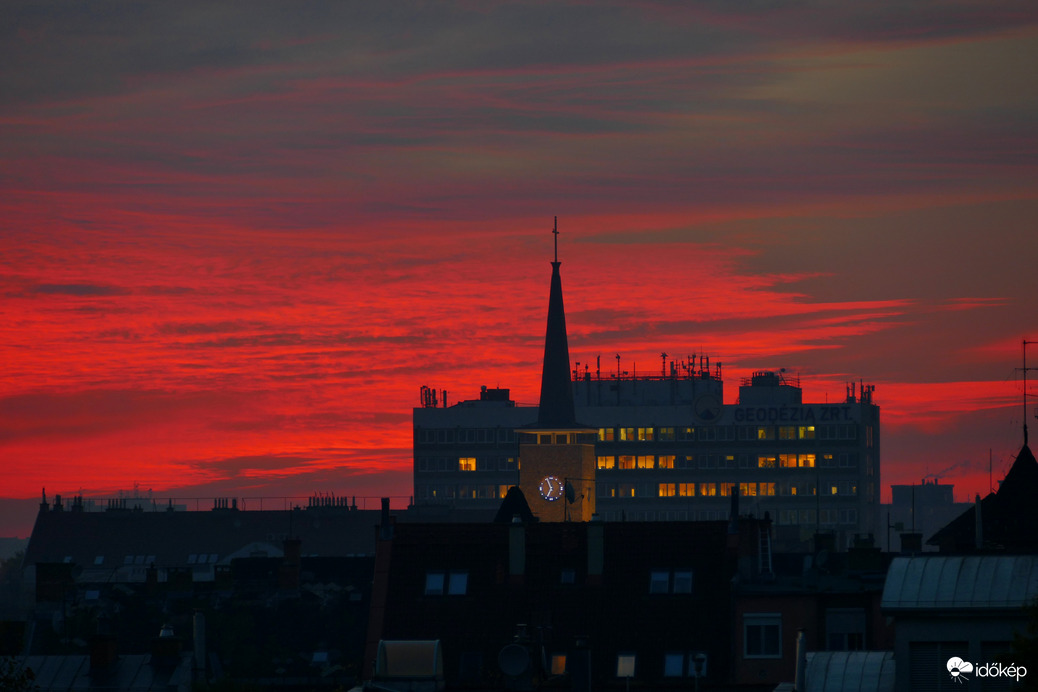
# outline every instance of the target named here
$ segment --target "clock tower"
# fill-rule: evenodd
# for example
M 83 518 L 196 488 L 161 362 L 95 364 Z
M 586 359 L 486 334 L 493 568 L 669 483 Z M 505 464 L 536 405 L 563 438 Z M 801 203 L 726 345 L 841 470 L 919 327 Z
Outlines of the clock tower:
M 557 249 L 557 217 L 555 227 L 555 257 L 552 268 L 540 398 L 537 423 L 519 430 L 519 485 L 534 515 L 542 521 L 589 521 L 595 510 L 595 476 L 596 468 L 595 445 L 598 430 L 576 423 L 562 292 Z

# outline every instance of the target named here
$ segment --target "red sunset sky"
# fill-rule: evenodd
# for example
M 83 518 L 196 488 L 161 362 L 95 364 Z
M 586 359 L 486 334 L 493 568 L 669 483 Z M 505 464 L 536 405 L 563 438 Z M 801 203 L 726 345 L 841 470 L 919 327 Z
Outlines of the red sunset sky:
M 1022 445 L 1021 340 L 1038 338 L 1038 4 L 1033 2 L 839 3 L 527 3 L 70 3 L 8 0 L 0 15 L 0 498 L 112 493 L 138 486 L 161 497 L 356 495 L 411 495 L 411 412 L 423 384 L 449 391 L 449 400 L 476 397 L 480 385 L 509 387 L 519 402 L 536 402 L 548 285 L 552 217 L 558 215 L 571 357 L 657 369 L 661 350 L 677 358 L 700 351 L 725 364 L 727 402 L 736 400 L 739 377 L 765 367 L 799 373 L 807 401 L 843 398 L 846 381 L 872 382 L 882 413 L 883 489 L 933 473 L 956 485 L 956 499 L 987 490 L 989 449 L 997 481 Z M 0 514 L 0 535 L 27 535 L 29 519 Z

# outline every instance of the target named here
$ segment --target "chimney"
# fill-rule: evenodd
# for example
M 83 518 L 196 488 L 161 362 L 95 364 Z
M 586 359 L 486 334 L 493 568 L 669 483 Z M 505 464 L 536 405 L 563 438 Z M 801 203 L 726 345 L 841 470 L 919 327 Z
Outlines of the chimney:
M 739 530 L 738 524 L 739 516 L 739 490 L 737 485 L 733 485 L 731 492 L 730 516 L 728 530 L 728 534 L 738 534 Z
M 169 624 L 164 624 L 161 629 L 159 635 L 152 640 L 151 663 L 154 667 L 163 668 L 173 668 L 178 665 L 182 646 L 182 640 L 174 635 L 173 627 Z
M 901 542 L 901 554 L 916 554 L 922 552 L 922 534 L 918 532 L 903 532 L 900 534 Z
M 290 539 L 283 541 L 283 559 L 279 571 L 279 588 L 287 590 L 294 590 L 300 588 L 301 574 L 301 539 Z
M 796 638 L 796 654 L 795 677 L 794 688 L 795 692 L 803 692 L 807 689 L 806 684 L 806 669 L 807 665 L 806 656 L 806 652 L 805 633 L 804 629 L 799 629 Z
M 205 618 L 202 610 L 195 610 L 193 616 L 193 647 L 194 669 L 194 681 L 204 681 L 206 678 L 206 651 L 205 628 Z
M 110 675 L 113 671 L 118 658 L 116 637 L 111 632 L 110 621 L 107 614 L 101 613 L 97 620 L 97 632 L 91 639 L 89 647 L 90 655 L 90 676 L 96 678 L 102 678 Z
M 525 557 L 526 538 L 525 527 L 520 517 L 516 515 L 509 526 L 509 581 L 513 584 L 522 584 L 525 573 Z
M 596 513 L 587 525 L 587 571 L 589 583 L 600 584 L 602 579 L 604 564 L 604 524 Z
M 391 540 L 393 536 L 393 529 L 392 520 L 390 514 L 390 498 L 384 496 L 381 500 L 381 518 L 379 530 L 379 540 Z

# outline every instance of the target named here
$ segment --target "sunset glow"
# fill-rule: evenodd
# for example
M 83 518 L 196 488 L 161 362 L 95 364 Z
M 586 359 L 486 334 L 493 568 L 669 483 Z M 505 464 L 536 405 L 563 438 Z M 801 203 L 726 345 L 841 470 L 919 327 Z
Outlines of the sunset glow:
M 657 373 L 662 351 L 677 359 L 700 351 L 723 364 L 728 402 L 751 370 L 783 368 L 800 376 L 806 401 L 843 398 L 847 382 L 874 383 L 883 421 L 883 489 L 945 470 L 958 499 L 987 489 L 989 452 L 997 481 L 1022 445 L 1021 340 L 1038 338 L 1038 129 L 1038 8 L 1032 3 L 938 3 L 911 10 L 899 3 L 747 10 L 720 5 L 467 3 L 403 6 L 179 4 L 137 7 L 7 2 L 0 15 L 0 459 L 0 497 L 29 498 L 47 492 L 101 494 L 138 487 L 174 497 L 350 495 L 411 495 L 411 412 L 422 384 L 448 391 L 449 403 L 477 396 L 480 385 L 508 387 L 518 402 L 537 402 L 554 218 L 557 214 L 571 358 Z

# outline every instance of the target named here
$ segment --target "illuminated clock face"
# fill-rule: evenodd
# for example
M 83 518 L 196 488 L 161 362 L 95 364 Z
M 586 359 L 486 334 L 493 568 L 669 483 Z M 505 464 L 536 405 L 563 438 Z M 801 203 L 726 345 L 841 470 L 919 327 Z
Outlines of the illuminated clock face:
M 555 501 L 563 497 L 564 493 L 564 484 L 560 479 L 554 476 L 547 476 L 539 483 L 539 491 L 542 497 L 548 501 Z

